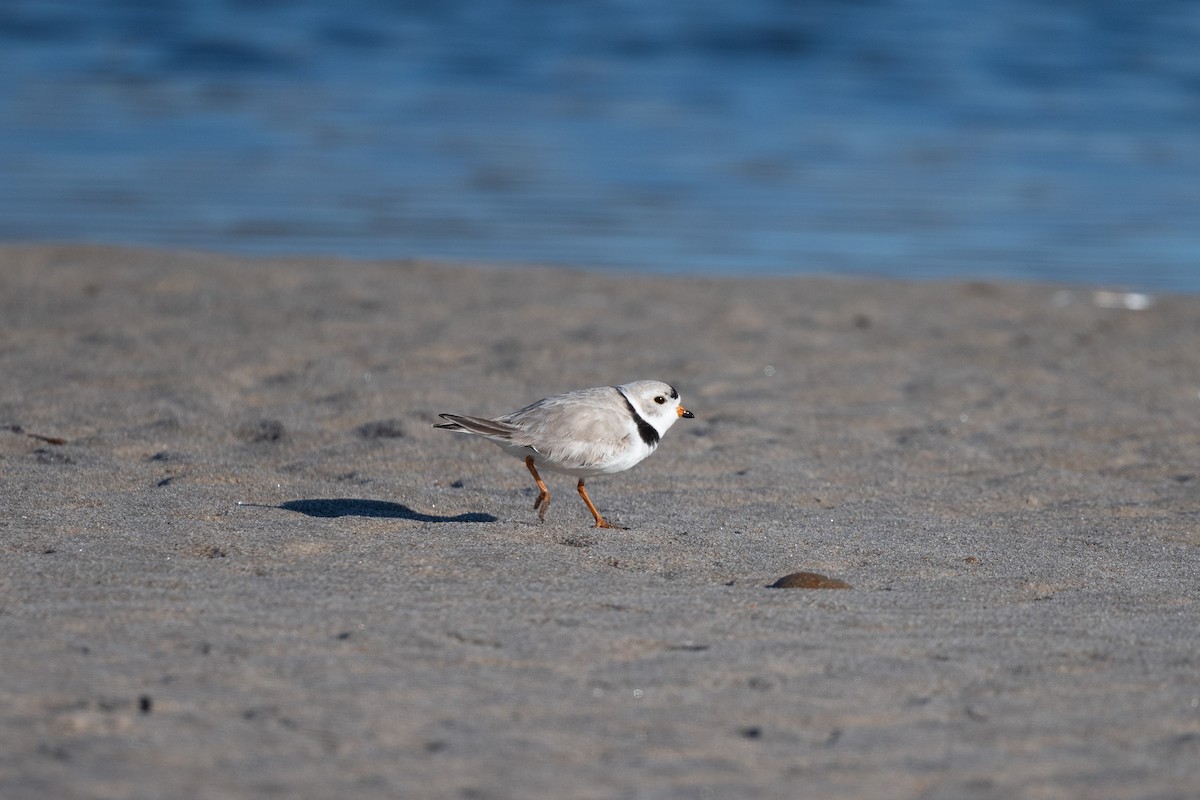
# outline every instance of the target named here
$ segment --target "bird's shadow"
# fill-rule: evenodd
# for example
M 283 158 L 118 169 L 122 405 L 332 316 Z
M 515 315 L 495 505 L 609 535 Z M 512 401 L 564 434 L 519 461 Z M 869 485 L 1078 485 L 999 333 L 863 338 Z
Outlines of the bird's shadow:
M 350 516 L 403 519 L 413 521 L 435 523 L 451 522 L 468 523 L 495 522 L 498 518 L 490 514 L 474 512 L 450 516 L 432 515 L 416 511 L 403 504 L 378 500 L 347 498 L 317 498 L 288 501 L 278 504 L 278 508 L 303 514 L 311 517 L 332 518 Z

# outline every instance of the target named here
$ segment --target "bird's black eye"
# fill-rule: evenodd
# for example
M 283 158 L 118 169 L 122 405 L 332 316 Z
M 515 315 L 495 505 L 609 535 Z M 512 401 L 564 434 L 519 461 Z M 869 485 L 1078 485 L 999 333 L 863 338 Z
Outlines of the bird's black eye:
M 657 404 L 663 404 L 666 402 L 664 397 L 660 395 L 655 397 L 654 400 Z

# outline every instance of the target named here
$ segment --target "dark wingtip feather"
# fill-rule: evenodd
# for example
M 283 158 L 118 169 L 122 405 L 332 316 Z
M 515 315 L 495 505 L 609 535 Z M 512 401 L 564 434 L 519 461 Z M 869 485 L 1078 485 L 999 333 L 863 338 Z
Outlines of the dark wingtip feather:
M 471 433 L 488 437 L 508 440 L 519 430 L 515 427 L 496 420 L 450 414 L 439 414 L 450 422 L 433 426 L 455 431 Z
M 453 415 L 442 413 L 437 416 L 450 421 L 444 423 L 440 423 L 432 425 L 433 428 L 452 430 L 462 429 L 462 425 L 461 425 L 453 419 Z

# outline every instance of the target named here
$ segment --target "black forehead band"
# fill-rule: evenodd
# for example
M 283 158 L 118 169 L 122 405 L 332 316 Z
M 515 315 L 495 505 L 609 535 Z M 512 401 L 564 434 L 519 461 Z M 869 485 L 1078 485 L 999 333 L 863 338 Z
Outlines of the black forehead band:
M 674 387 L 670 387 L 670 397 L 673 399 L 678 399 L 679 396 L 677 391 Z

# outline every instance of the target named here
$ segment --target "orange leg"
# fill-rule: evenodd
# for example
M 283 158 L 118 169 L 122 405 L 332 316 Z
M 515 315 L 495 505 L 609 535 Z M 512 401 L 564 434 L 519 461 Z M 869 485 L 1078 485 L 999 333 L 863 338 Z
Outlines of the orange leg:
M 578 492 L 592 514 L 595 520 L 595 528 L 626 529 L 621 526 L 614 525 L 609 523 L 604 520 L 590 499 L 585 488 L 582 477 L 578 482 Z
M 539 521 L 544 521 L 545 515 L 550 503 L 550 494 L 547 488 L 535 467 L 533 456 L 528 456 L 525 461 L 527 467 L 535 480 L 540 491 L 540 493 L 534 504 L 534 509 L 538 511 Z

